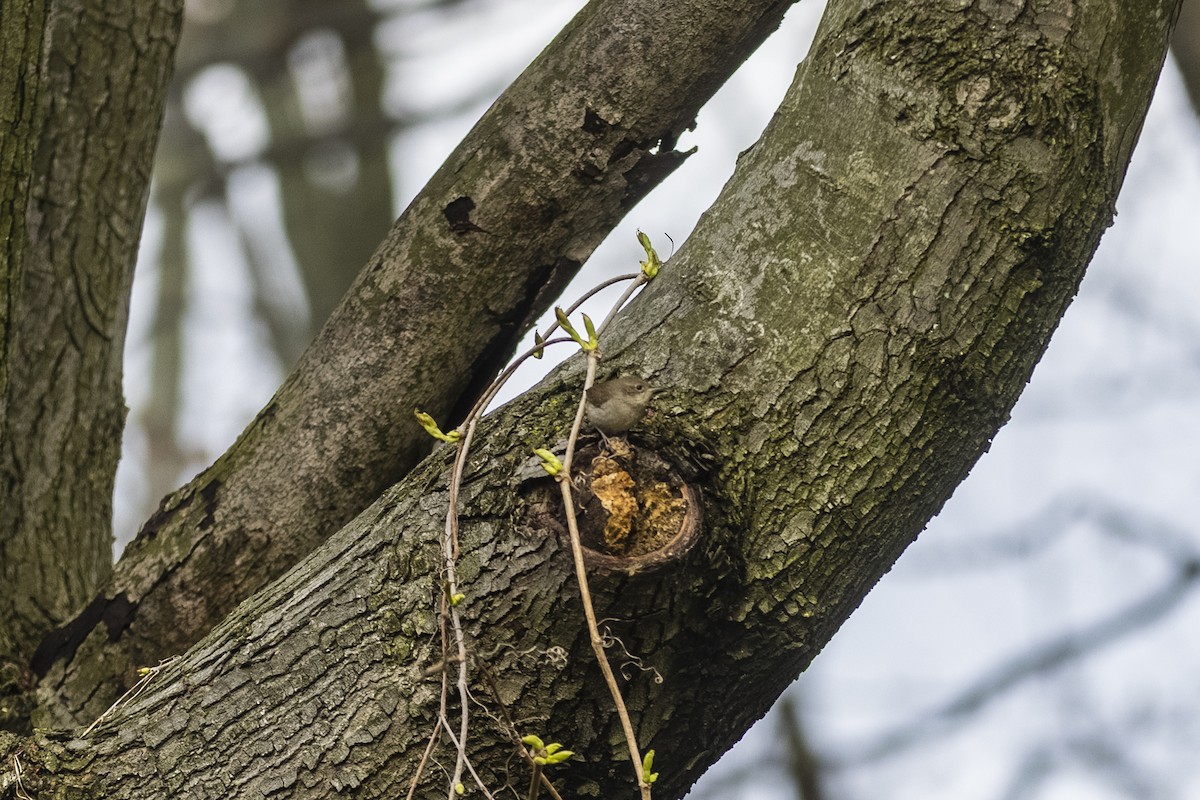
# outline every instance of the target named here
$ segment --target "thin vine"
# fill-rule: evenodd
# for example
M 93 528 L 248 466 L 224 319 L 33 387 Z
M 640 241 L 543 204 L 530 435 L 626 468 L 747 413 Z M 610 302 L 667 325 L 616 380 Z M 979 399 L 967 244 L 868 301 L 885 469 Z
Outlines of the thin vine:
M 639 272 L 612 277 L 587 292 L 566 310 L 556 307 L 556 318 L 544 335 L 535 331 L 535 345 L 519 355 L 491 384 L 472 407 L 461 425 L 448 433 L 442 431 L 431 416 L 415 409 L 416 419 L 432 437 L 457 445 L 450 483 L 448 506 L 441 546 L 443 584 L 439 605 L 442 646 L 440 702 L 438 718 L 407 793 L 411 800 L 442 731 L 456 749 L 455 766 L 449 777 L 448 800 L 464 795 L 464 769 L 488 799 L 493 798 L 467 757 L 467 744 L 470 727 L 469 657 L 459 607 L 466 599 L 457 578 L 459 492 L 477 425 L 488 405 L 516 371 L 528 358 L 541 358 L 547 346 L 574 341 L 586 352 L 586 378 L 562 462 L 548 450 L 536 449 L 546 471 L 558 481 L 563 499 L 575 571 L 591 644 L 620 720 L 642 800 L 651 800 L 651 785 L 658 775 L 652 772 L 653 751 L 641 756 L 628 711 L 605 652 L 605 639 L 600 635 L 589 588 L 571 489 L 571 468 L 585 412 L 587 390 L 592 388 L 600 358 L 599 338 L 633 293 L 656 276 L 662 264 L 648 237 L 639 230 L 638 239 L 647 254 Z M 521 749 L 534 770 L 528 797 L 535 800 L 542 785 L 558 796 L 544 774 L 545 765 L 563 762 L 572 754 L 557 744 L 543 745 L 540 738 L 532 734 L 520 740 L 533 750 Z M 589 316 L 583 315 L 586 339 L 571 324 L 568 317 L 599 291 L 625 280 L 631 282 L 596 330 Z M 460 699 L 457 735 L 447 717 L 450 664 L 457 664 L 455 683 Z M 568 336 L 551 337 L 560 327 Z

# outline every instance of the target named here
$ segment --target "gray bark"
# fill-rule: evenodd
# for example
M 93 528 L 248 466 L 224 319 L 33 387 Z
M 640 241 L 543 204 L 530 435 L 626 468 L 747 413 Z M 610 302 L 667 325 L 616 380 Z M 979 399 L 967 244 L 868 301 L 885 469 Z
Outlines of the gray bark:
M 165 499 L 117 564 L 113 577 L 80 615 L 46 640 L 35 659 L 47 723 L 88 722 L 136 680 L 135 669 L 186 649 L 253 591 L 277 577 L 371 502 L 428 451 L 428 438 L 411 421 L 415 405 L 443 420 L 459 418 L 481 387 L 504 364 L 526 326 L 542 312 L 612 226 L 682 158 L 671 146 L 714 90 L 778 23 L 789 2 L 716 4 L 695 0 L 658 7 L 635 0 L 598 0 L 587 7 L 501 97 L 404 213 L 284 385 L 228 452 L 189 484 Z
M 627 649 L 663 674 L 661 685 L 637 672 L 625 686 L 641 745 L 658 751 L 658 798 L 679 797 L 805 667 L 963 478 L 1005 419 L 1074 292 L 1112 210 L 1163 56 L 1176 4 L 1157 0 L 990 4 L 952 11 L 918 2 L 832 3 L 811 52 L 777 115 L 684 247 L 626 313 L 603 346 L 606 370 L 638 371 L 666 389 L 633 441 L 674 461 L 703 494 L 703 540 L 694 549 L 638 575 L 596 569 L 597 608 Z M 46 789 L 68 797 L 383 797 L 405 792 L 436 714 L 438 682 L 422 673 L 440 659 L 436 611 L 441 590 L 438 555 L 450 451 L 444 447 L 280 581 L 251 598 L 84 741 L 44 736 L 24 749 L 25 762 L 45 766 Z M 565 796 L 619 796 L 634 790 L 610 704 L 590 658 L 559 527 L 539 499 L 549 481 L 530 477 L 528 451 L 563 434 L 581 381 L 575 360 L 488 420 L 464 490 L 460 564 L 477 699 L 499 719 L 502 705 L 521 730 L 563 742 L 581 755 L 553 775 Z M 490 787 L 528 781 L 495 719 L 476 709 L 470 755 Z M 421 796 L 445 796 L 444 775 L 432 767 Z M 543 657 L 555 645 L 569 654 L 561 668 Z
M 111 571 L 112 490 L 125 414 L 121 368 L 130 286 L 145 210 L 150 170 L 180 15 L 180 2 L 109 3 L 84 9 L 57 3 L 6 3 L 2 14 L 4 86 L 12 88 L 4 114 L 3 168 L 6 186 L 0 212 L 0 231 L 4 231 L 2 372 L 0 382 L 0 582 L 0 727 L 25 724 L 23 704 L 3 702 L 12 689 L 31 684 L 26 666 L 43 633 L 68 619 Z

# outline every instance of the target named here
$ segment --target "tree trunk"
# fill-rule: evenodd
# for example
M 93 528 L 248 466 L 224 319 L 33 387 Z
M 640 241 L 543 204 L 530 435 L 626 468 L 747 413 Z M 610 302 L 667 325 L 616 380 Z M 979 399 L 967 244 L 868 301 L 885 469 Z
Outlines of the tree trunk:
M 699 543 L 635 562 L 618 555 L 592 559 L 597 611 L 620 644 L 609 651 L 618 667 L 632 654 L 655 672 L 632 670 L 624 685 L 641 747 L 657 749 L 655 795 L 678 798 L 803 669 L 946 499 L 1001 426 L 1071 297 L 1106 226 L 1164 54 L 1176 4 L 1157 0 L 1060 2 L 1036 11 L 1000 3 L 956 12 L 916 2 L 831 3 L 812 49 L 777 115 L 684 247 L 603 342 L 604 371 L 638 372 L 663 388 L 652 415 L 631 438 L 644 459 L 657 452 L 698 490 L 692 501 L 703 520 Z M 287 576 L 253 597 L 83 740 L 47 736 L 17 744 L 47 795 L 127 797 L 395 797 L 407 790 L 438 712 L 440 549 L 450 451 L 444 446 Z M 635 791 L 616 721 L 587 644 L 551 484 L 528 453 L 563 436 L 581 385 L 577 359 L 486 422 L 463 489 L 459 563 L 476 706 L 468 750 L 488 787 L 529 780 L 502 721 L 566 745 L 580 755 L 550 774 L 565 796 L 618 796 Z M 445 773 L 430 765 L 421 796 L 446 796 Z
M 0 220 L 5 250 L 0 398 L 0 580 L 0 727 L 23 727 L 25 707 L 2 699 L 30 682 L 26 666 L 43 634 L 67 620 L 95 591 L 111 569 L 112 490 L 125 415 L 121 368 L 130 286 L 145 210 L 150 171 L 182 3 L 158 3 L 108 3 L 84 9 L 40 2 L 6 3 L 1 15 L 4 86 L 13 88 L 4 111 L 3 171 L 6 176 Z

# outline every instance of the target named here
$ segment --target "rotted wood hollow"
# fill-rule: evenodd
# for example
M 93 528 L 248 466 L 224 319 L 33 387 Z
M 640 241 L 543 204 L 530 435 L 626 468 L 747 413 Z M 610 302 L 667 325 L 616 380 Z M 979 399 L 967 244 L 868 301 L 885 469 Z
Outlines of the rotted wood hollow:
M 660 569 L 676 563 L 691 550 L 700 537 L 702 516 L 700 491 L 685 480 L 675 466 L 656 452 L 621 440 L 615 440 L 612 449 L 601 449 L 595 444 L 584 445 L 575 459 L 580 468 L 574 480 L 581 537 L 586 563 L 595 571 L 632 575 Z M 562 509 L 558 507 L 557 516 L 561 519 Z

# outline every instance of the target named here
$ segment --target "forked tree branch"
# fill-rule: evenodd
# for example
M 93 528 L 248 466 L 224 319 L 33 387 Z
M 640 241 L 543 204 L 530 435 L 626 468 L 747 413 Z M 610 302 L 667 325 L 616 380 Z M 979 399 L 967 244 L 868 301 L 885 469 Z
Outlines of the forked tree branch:
M 486 114 L 395 224 L 339 307 L 275 397 L 217 463 L 164 501 L 120 560 L 113 577 L 80 616 L 46 640 L 36 658 L 47 722 L 85 725 L 136 680 L 135 669 L 186 649 L 250 593 L 279 576 L 366 506 L 427 452 L 427 439 L 409 418 L 414 405 L 456 423 L 509 358 L 525 328 L 545 310 L 606 234 L 641 197 L 684 160 L 673 145 L 711 94 L 777 25 L 791 1 L 712 3 L 702 0 L 650 5 L 640 0 L 594 0 L 565 29 Z
M 588 575 L 594 602 L 625 647 L 664 675 L 662 684 L 634 675 L 624 691 L 638 743 L 657 752 L 655 795 L 674 799 L 757 719 L 823 646 L 962 480 L 1007 416 L 1068 303 L 1106 226 L 1165 52 L 1176 3 L 1161 0 L 1051 0 L 1049 6 L 990 4 L 953 9 L 917 2 L 832 2 L 808 58 L 773 121 L 686 244 L 605 335 L 605 363 L 665 387 L 637 442 L 675 464 L 704 506 L 702 541 L 641 571 L 595 560 Z M 83 742 L 32 741 L 20 753 L 27 771 L 40 768 L 49 795 L 65 784 L 93 794 L 238 798 L 283 793 L 295 798 L 402 795 L 425 749 L 440 690 L 426 670 L 441 657 L 436 610 L 442 591 L 437 567 L 451 458 L 439 450 L 281 580 L 251 598 Z M 485 660 L 498 696 L 472 695 L 481 706 L 495 703 L 578 754 L 555 780 L 565 796 L 619 797 L 629 784 L 619 728 L 587 651 L 554 491 L 527 453 L 566 432 L 583 375 L 577 359 L 484 421 L 461 495 L 458 572 L 470 601 L 461 607 L 472 654 Z M 512 733 L 500 723 L 473 731 L 469 757 L 487 785 L 528 786 L 529 773 L 515 775 Z M 564 665 L 535 657 L 559 648 L 569 654 Z M 438 797 L 446 787 L 440 776 L 419 787 Z

